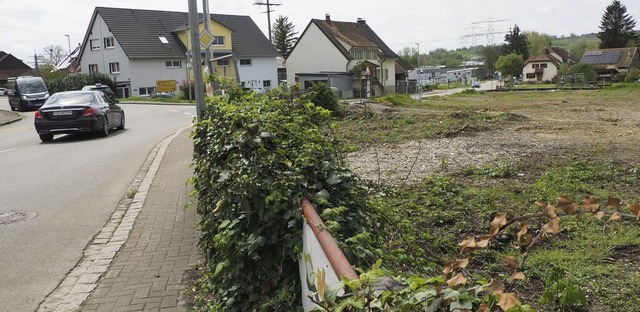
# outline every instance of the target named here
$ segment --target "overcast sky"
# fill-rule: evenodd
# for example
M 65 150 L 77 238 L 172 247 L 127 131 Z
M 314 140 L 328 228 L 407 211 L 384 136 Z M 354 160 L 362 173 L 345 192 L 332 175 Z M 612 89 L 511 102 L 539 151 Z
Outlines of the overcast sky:
M 328 13 L 334 21 L 355 21 L 359 18 L 365 19 L 372 29 L 396 52 L 408 46 L 418 48 L 422 54 L 437 48 L 453 49 L 474 44 L 486 44 L 491 38 L 497 45 L 503 42 L 505 32 L 517 24 L 522 31 L 534 31 L 558 36 L 576 34 L 595 33 L 599 31 L 600 20 L 611 0 L 538 0 L 534 1 L 512 0 L 444 0 L 440 1 L 412 0 L 269 0 L 271 4 L 281 4 L 272 8 L 271 23 L 280 15 L 287 16 L 301 35 L 311 18 L 324 19 Z M 187 12 L 189 0 L 0 0 L 0 49 L 32 65 L 34 52 L 40 54 L 45 46 L 58 45 L 66 49 L 77 46 L 82 41 L 95 6 L 161 10 Z M 209 0 L 210 13 L 249 15 L 267 36 L 267 21 L 266 6 L 253 4 L 259 1 L 266 4 L 266 0 Z M 621 0 L 628 13 L 637 23 L 636 29 L 640 29 L 640 0 Z M 202 12 L 202 0 L 197 0 L 199 12 Z M 492 36 L 482 35 L 487 33 L 497 33 Z

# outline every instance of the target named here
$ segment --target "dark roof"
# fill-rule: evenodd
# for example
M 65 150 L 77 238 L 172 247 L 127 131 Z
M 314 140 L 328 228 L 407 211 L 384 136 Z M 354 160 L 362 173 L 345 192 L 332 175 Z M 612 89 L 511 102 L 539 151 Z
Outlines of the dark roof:
M 349 52 L 340 42 L 341 40 L 354 47 L 373 47 L 380 49 L 380 55 L 382 58 L 397 59 L 401 58 L 388 47 L 368 25 L 365 20 L 358 20 L 358 22 L 349 22 L 333 21 L 328 18 L 324 20 L 318 19 L 312 19 L 311 23 L 315 24 L 335 46 L 347 59 L 353 59 Z
M 559 67 L 561 65 L 564 63 L 569 64 L 576 64 L 578 61 L 568 52 L 564 49 L 559 47 L 545 47 L 541 52 L 528 58 L 525 62 L 524 65 L 534 62 L 550 62 Z M 556 57 L 553 53 L 557 54 L 560 58 Z
M 92 19 L 93 24 L 98 14 L 101 16 L 110 30 L 129 58 L 185 58 L 186 48 L 179 39 L 176 32 L 188 29 L 188 13 L 181 12 L 135 9 L 100 7 L 96 7 Z M 249 16 L 210 14 L 211 18 L 232 31 L 232 47 L 234 54 L 242 56 L 277 56 L 277 51 Z M 169 43 L 163 44 L 158 37 L 165 37 Z M 199 21 L 202 21 L 202 14 L 199 14 Z M 89 25 L 88 35 L 93 25 Z
M 564 48 L 552 46 L 548 48 L 550 49 L 555 53 L 562 57 L 562 61 L 563 63 L 576 64 L 580 61 L 579 60 L 566 50 Z
M 614 66 L 618 68 L 627 68 L 631 66 L 635 58 L 637 58 L 637 47 L 632 47 L 628 48 L 599 49 L 589 50 L 584 53 L 579 63 L 593 64 L 597 68 L 601 68 L 609 66 Z
M 21 60 L 3 51 L 0 51 L 0 80 L 6 81 L 6 78 L 11 77 L 27 75 L 35 75 L 37 72 Z

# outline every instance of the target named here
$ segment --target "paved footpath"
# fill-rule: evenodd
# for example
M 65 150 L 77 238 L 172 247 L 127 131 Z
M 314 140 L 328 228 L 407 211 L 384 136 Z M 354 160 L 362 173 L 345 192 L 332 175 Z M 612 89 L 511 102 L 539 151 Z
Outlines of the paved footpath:
M 193 147 L 189 134 L 192 129 L 186 128 L 176 136 L 161 142 L 155 152 L 157 156 L 150 155 L 148 170 L 139 181 L 136 194 L 118 218 L 118 210 L 111 219 L 119 223 L 113 226 L 107 225 L 85 252 L 84 258 L 53 293 L 40 305 L 40 311 L 187 311 L 185 291 L 190 285 L 189 270 L 202 261 L 202 255 L 198 247 L 199 232 L 197 225 L 199 219 L 189 194 L 191 187 L 185 183 L 192 175 L 191 163 Z

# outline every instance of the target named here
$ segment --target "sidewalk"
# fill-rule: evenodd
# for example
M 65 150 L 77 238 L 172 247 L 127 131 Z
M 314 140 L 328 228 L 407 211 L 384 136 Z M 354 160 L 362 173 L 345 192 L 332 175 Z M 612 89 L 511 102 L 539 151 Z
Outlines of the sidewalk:
M 199 232 L 197 225 L 199 218 L 189 196 L 192 187 L 185 183 L 192 174 L 192 169 L 188 167 L 192 159 L 192 145 L 189 135 L 191 128 L 186 128 L 173 137 L 169 137 L 159 144 L 150 155 L 133 185 L 137 191 L 133 199 L 120 205 L 105 228 L 94 239 L 86 249 L 83 258 L 58 287 L 40 306 L 39 311 L 187 311 L 185 293 L 191 282 L 188 271 L 203 260 L 198 246 Z

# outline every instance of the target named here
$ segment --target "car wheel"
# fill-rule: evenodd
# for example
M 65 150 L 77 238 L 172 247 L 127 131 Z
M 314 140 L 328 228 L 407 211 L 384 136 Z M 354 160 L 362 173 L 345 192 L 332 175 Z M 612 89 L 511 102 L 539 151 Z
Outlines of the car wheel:
M 121 118 L 121 122 L 119 126 L 116 128 L 119 130 L 124 130 L 125 128 L 125 115 L 126 114 L 122 113 Z
M 109 128 L 108 121 L 105 117 L 103 120 L 103 126 L 99 134 L 100 134 L 101 137 L 105 137 L 109 135 Z
M 54 135 L 52 134 L 39 134 L 39 136 L 42 142 L 49 142 L 53 140 Z
M 13 106 L 10 106 L 11 110 L 11 111 L 15 111 L 17 109 Z

